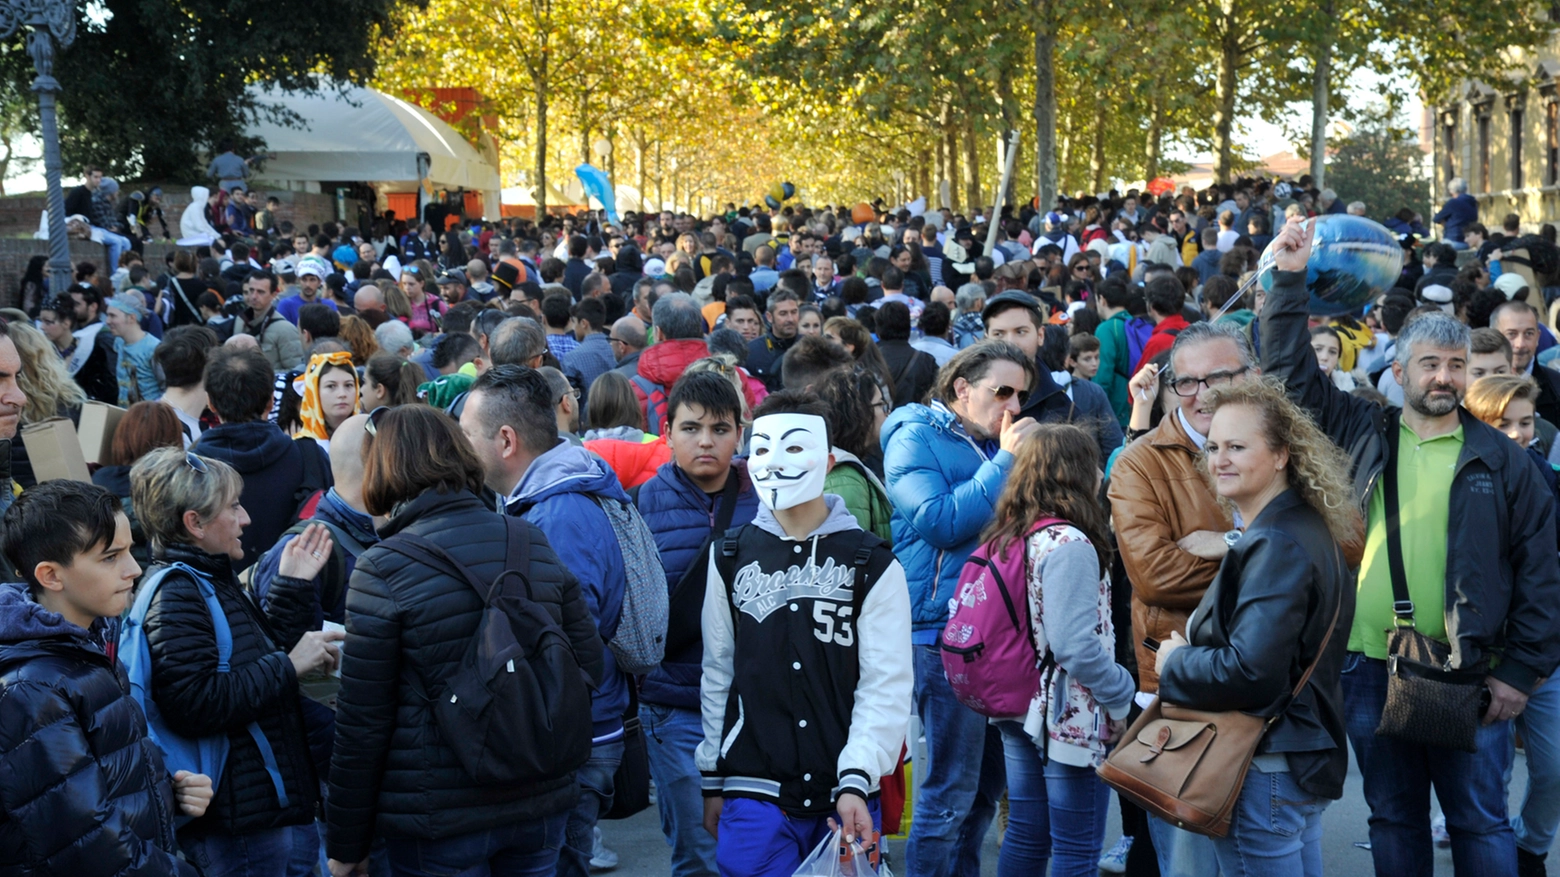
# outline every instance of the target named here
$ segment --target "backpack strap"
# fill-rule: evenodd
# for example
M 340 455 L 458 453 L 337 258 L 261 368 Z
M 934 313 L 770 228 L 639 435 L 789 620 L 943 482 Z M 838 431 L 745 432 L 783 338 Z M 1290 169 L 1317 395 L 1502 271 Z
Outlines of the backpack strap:
M 530 537 L 527 525 L 522 521 L 503 516 L 509 531 L 504 570 L 489 584 L 484 584 L 463 564 L 456 560 L 443 548 L 423 537 L 403 530 L 378 543 L 382 547 L 434 568 L 452 570 L 469 584 L 484 601 L 484 605 L 489 605 L 500 590 L 499 585 L 508 574 L 515 574 L 521 579 L 527 598 L 534 599 L 528 575 Z
M 233 645 L 231 629 L 211 579 L 196 569 L 183 563 L 174 563 L 160 569 L 154 583 L 149 583 L 154 588 L 164 580 L 167 574 L 176 570 L 185 573 L 194 581 L 211 617 L 218 658 L 217 673 L 228 673 L 231 669 L 230 664 Z M 264 766 L 272 782 L 281 808 L 289 808 L 289 797 L 286 792 L 274 751 L 257 722 L 250 722 L 246 729 L 261 755 Z

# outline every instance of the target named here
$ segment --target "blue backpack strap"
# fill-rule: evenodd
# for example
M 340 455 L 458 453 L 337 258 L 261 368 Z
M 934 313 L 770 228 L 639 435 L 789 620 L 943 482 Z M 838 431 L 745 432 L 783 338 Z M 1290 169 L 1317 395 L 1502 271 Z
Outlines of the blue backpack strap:
M 647 432 L 658 436 L 661 432 L 665 400 L 664 395 L 665 387 L 650 380 L 637 373 L 629 379 L 646 395 L 646 424 Z M 656 397 L 658 393 L 663 395 L 659 402 Z
M 214 584 L 204 575 L 183 563 L 176 563 L 169 566 L 184 571 L 194 579 L 212 618 L 214 636 L 216 643 L 219 674 L 229 672 L 233 644 L 231 630 L 215 590 Z M 258 749 L 276 792 L 280 807 L 288 808 L 289 800 L 274 752 L 268 740 L 256 722 L 251 722 L 246 729 Z

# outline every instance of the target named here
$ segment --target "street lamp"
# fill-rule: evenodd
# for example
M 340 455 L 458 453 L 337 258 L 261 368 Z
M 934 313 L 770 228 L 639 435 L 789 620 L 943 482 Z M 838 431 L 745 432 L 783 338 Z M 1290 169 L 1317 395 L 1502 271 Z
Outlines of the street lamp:
M 63 294 L 71 283 L 72 273 L 65 223 L 63 195 L 60 181 L 61 164 L 55 99 L 61 87 L 52 74 L 56 40 L 62 50 L 73 42 L 76 32 L 75 5 L 64 0 L 0 0 L 0 39 L 8 38 L 22 25 L 32 28 L 27 35 L 27 50 L 34 63 L 37 74 L 31 88 L 38 96 L 46 175 L 50 250 L 50 290 L 53 295 Z

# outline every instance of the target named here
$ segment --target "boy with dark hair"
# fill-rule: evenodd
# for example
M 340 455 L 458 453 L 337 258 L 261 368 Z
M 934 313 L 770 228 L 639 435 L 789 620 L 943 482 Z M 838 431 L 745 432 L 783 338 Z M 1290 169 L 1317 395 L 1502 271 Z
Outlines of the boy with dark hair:
M 672 877 L 699 877 L 716 873 L 716 843 L 704 829 L 700 776 L 693 757 L 704 735 L 700 706 L 702 643 L 697 622 L 704 595 L 710 539 L 728 528 L 748 524 L 757 512 L 758 497 L 747 477 L 746 461 L 734 458 L 741 440 L 742 401 L 732 383 L 716 371 L 685 374 L 674 384 L 667 401 L 666 436 L 673 457 L 634 492 L 637 507 L 654 536 L 668 583 L 673 589 L 672 624 L 685 635 L 669 635 L 665 660 L 643 680 L 640 697 L 651 772 L 656 784 L 663 829 L 672 848 Z
M 560 362 L 579 345 L 574 333 L 571 296 L 563 293 L 553 293 L 542 299 L 541 311 L 549 349 Z
M 161 401 L 173 408 L 181 423 L 186 445 L 198 439 L 203 429 L 201 419 L 207 412 L 209 401 L 204 386 L 204 372 L 209 353 L 222 343 L 211 328 L 201 325 L 184 325 L 170 329 L 154 351 L 154 361 L 163 374 L 166 382 L 166 388 Z
M 330 306 L 316 302 L 302 306 L 298 311 L 297 323 L 302 344 L 306 349 L 316 342 L 326 338 L 334 338 L 339 337 L 341 322 L 338 312 Z
M 831 459 L 827 404 L 792 390 L 770 395 L 755 412 L 748 472 L 762 504 L 753 523 L 727 534 L 711 549 L 702 617 L 704 652 L 701 688 L 704 735 L 695 759 L 703 777 L 706 828 L 717 837 L 717 860 L 722 874 L 787 877 L 839 822 L 846 843 L 876 846 L 878 779 L 895 768 L 904 739 L 912 693 L 909 596 L 903 569 L 883 539 L 862 530 L 839 497 L 822 493 Z
M 782 385 L 788 388 L 801 391 L 807 390 L 828 373 L 837 369 L 852 369 L 856 361 L 843 346 L 825 336 L 803 336 L 785 353 L 781 366 Z
M 115 655 L 119 621 L 141 569 L 130 555 L 131 529 L 116 497 L 102 487 L 58 479 L 26 490 L 6 512 L 0 546 L 9 565 L 21 571 L 24 582 L 0 585 L 0 700 L 5 703 L 6 721 L 0 724 L 0 760 L 7 778 L 0 796 L 0 849 L 19 874 L 82 877 L 194 875 L 195 870 L 175 857 L 173 803 L 187 816 L 202 816 L 213 795 L 210 777 L 183 771 L 170 778 L 158 747 L 147 737 L 145 717 L 129 690 Z
M 1086 334 L 1072 335 L 1069 341 L 1068 370 L 1080 379 L 1093 381 L 1099 370 L 1101 344 L 1094 335 Z

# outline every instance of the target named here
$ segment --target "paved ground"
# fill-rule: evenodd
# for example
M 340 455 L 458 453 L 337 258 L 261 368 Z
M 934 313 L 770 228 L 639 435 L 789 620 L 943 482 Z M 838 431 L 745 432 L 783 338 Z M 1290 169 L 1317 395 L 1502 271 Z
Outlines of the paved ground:
M 1370 853 L 1354 846 L 1354 842 L 1367 840 L 1366 822 L 1368 814 L 1360 788 L 1360 779 L 1352 764 L 1344 797 L 1330 806 L 1324 815 L 1324 872 L 1332 877 L 1368 877 L 1372 872 Z M 653 807 L 631 819 L 603 824 L 607 845 L 619 853 L 620 864 L 613 877 L 665 877 L 669 872 L 669 849 L 660 831 L 658 815 Z M 1525 758 L 1519 752 L 1511 784 L 1512 808 L 1516 808 L 1526 784 Z M 986 852 L 983 858 L 983 877 L 995 877 L 997 855 L 996 834 L 994 829 L 986 843 Z M 1437 850 L 1436 877 L 1453 877 L 1450 850 Z M 1113 801 L 1106 846 L 1113 844 L 1119 833 L 1119 821 Z M 896 860 L 902 855 L 902 843 L 892 842 Z

